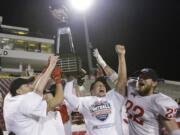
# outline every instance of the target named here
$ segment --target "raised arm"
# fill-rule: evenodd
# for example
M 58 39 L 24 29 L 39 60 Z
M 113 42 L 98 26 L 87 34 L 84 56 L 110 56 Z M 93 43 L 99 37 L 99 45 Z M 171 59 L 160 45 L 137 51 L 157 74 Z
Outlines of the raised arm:
M 55 110 L 54 109 L 61 104 L 64 100 L 63 88 L 61 82 L 61 71 L 59 66 L 58 66 L 56 67 L 55 67 L 53 71 L 51 76 L 53 80 L 54 80 L 56 84 L 54 85 L 56 85 L 55 96 L 49 100 L 47 100 L 47 106 L 48 104 L 47 111 Z
M 48 81 L 51 75 L 51 73 L 53 70 L 55 66 L 58 59 L 58 57 L 56 56 L 50 56 L 50 60 L 49 65 L 47 69 L 43 74 L 39 76 L 40 77 L 36 79 L 38 79 L 35 84 L 34 88 L 35 92 L 41 96 L 43 96 L 43 92 Z
M 99 49 L 94 49 L 93 54 L 93 55 L 96 59 L 98 64 L 102 67 L 104 71 L 111 81 L 115 84 L 117 83 L 118 75 L 110 66 L 108 66 L 100 54 L 98 50 Z
M 115 49 L 117 54 L 118 54 L 118 64 L 119 62 L 118 71 L 118 81 L 116 85 L 116 90 L 123 96 L 125 96 L 126 91 L 127 79 L 127 71 L 126 67 L 125 54 L 125 47 L 122 45 L 116 45 Z

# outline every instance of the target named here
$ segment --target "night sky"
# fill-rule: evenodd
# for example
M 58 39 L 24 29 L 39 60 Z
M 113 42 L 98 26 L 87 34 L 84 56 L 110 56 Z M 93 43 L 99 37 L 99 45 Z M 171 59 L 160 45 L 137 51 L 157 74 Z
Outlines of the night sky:
M 117 56 L 114 50 L 115 44 L 120 43 L 124 44 L 126 48 L 126 55 L 128 74 L 129 75 L 138 70 L 145 67 L 150 67 L 155 69 L 161 78 L 164 78 L 168 80 L 173 80 L 180 81 L 180 61 L 179 63 L 180 53 L 179 49 L 180 41 L 180 0 L 96 0 L 96 1 L 92 8 L 88 11 L 87 16 L 90 40 L 94 48 L 98 48 L 104 58 L 110 66 L 117 70 Z M 49 4 L 49 0 L 1 0 L 0 7 L 0 16 L 3 16 L 3 24 L 30 28 L 31 32 L 40 32 L 46 35 L 54 35 L 56 28 L 56 24 L 50 13 L 48 8 Z M 83 67 L 87 68 L 87 62 L 84 38 L 82 16 L 71 9 L 69 24 L 72 30 L 73 38 L 77 53 L 80 55 L 83 61 Z

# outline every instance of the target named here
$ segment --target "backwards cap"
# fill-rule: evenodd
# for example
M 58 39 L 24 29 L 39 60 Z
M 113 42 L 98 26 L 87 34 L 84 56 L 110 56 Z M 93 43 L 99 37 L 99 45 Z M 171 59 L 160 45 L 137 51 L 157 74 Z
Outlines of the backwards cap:
M 12 96 L 15 96 L 16 94 L 16 90 L 21 86 L 24 84 L 27 84 L 33 82 L 35 78 L 33 77 L 31 77 L 27 79 L 23 78 L 18 78 L 13 81 L 10 86 L 10 92 Z

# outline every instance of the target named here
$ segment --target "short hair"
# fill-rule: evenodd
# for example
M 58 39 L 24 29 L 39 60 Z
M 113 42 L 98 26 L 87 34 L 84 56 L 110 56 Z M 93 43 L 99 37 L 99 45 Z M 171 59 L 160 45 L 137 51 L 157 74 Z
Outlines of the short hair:
M 33 82 L 35 78 L 33 77 L 31 77 L 27 79 L 23 78 L 18 78 L 14 80 L 13 81 L 10 86 L 10 93 L 12 96 L 16 96 L 17 95 L 16 90 L 20 88 L 23 84 L 27 84 Z
M 111 88 L 108 84 L 106 80 L 106 77 L 102 76 L 104 77 L 100 77 L 96 78 L 96 80 L 92 83 L 90 87 L 90 90 L 91 92 L 94 86 L 97 82 L 101 82 L 105 85 L 106 89 L 106 91 L 110 90 Z

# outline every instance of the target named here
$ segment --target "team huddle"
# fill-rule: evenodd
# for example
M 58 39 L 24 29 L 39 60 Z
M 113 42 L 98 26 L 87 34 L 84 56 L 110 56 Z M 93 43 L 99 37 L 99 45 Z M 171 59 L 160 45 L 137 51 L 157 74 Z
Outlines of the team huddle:
M 60 68 L 55 65 L 58 60 L 58 56 L 51 56 L 47 66 L 42 73 L 34 78 L 25 79 L 19 78 L 13 81 L 10 88 L 10 91 L 5 98 L 4 103 L 4 116 L 6 128 L 8 132 L 12 132 L 16 135 L 67 135 L 60 115 L 56 108 L 61 105 L 64 101 L 67 103 L 70 110 L 76 110 L 83 115 L 86 127 L 86 134 L 89 135 L 161 135 L 161 128 L 165 127 L 169 135 L 180 135 L 180 130 L 175 120 L 178 107 L 177 103 L 171 98 L 161 93 L 155 93 L 155 90 L 158 84 L 159 80 L 157 73 L 152 68 L 144 68 L 137 73 L 135 79 L 128 79 L 127 74 L 125 55 L 126 51 L 124 45 L 116 45 L 115 50 L 118 56 L 118 73 L 108 66 L 99 53 L 97 49 L 94 50 L 93 54 L 100 66 L 99 72 L 100 76 L 90 85 L 90 96 L 79 97 L 73 92 L 78 87 L 77 78 L 73 77 L 67 81 L 64 87 L 62 86 L 61 79 L 61 73 Z M 55 85 L 55 91 L 54 96 L 52 93 L 48 93 L 47 86 L 51 79 Z M 116 86 L 112 89 L 107 86 L 106 77 Z

